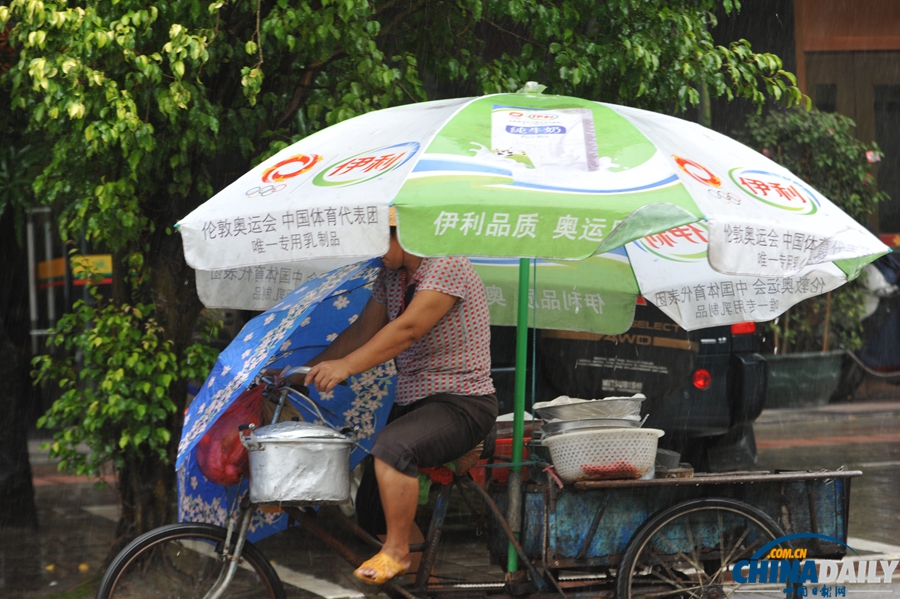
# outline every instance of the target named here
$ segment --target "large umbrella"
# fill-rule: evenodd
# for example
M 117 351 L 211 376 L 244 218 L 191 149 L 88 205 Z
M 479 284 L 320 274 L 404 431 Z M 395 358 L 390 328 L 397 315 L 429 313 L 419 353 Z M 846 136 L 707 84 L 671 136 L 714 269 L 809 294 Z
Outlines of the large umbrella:
M 526 92 L 421 103 L 367 113 L 313 134 L 263 162 L 178 223 L 188 263 L 201 272 L 312 260 L 364 258 L 383 254 L 388 246 L 388 208 L 397 207 L 399 239 L 406 250 L 421 256 L 461 255 L 518 259 L 508 299 L 519 327 L 513 455 L 520 455 L 525 392 L 526 328 L 528 324 L 529 259 L 588 260 L 567 273 L 581 284 L 597 286 L 604 309 L 592 319 L 585 301 L 573 303 L 597 331 L 613 333 L 627 330 L 635 296 L 643 295 L 688 329 L 751 320 L 770 320 L 800 299 L 826 291 L 857 275 L 861 267 L 889 249 L 797 176 L 738 142 L 692 123 L 651 112 L 568 97 Z
M 533 94 L 507 94 L 416 104 L 369 113 L 331 127 L 300 141 L 259 165 L 179 222 L 188 262 L 201 272 L 200 285 L 241 281 L 258 302 L 274 301 L 304 277 L 291 263 L 320 271 L 322 258 L 330 265 L 381 255 L 387 248 L 387 211 L 390 204 L 397 206 L 401 244 L 418 255 L 460 255 L 588 261 L 576 265 L 545 262 L 534 301 L 540 325 L 617 333 L 628 328 L 634 297 L 642 294 L 689 330 L 742 320 L 769 321 L 798 300 L 830 290 L 858 273 L 859 268 L 888 248 L 804 182 L 755 151 L 703 127 L 673 117 L 574 98 Z M 477 266 L 500 307 L 517 305 L 517 286 L 510 283 L 508 262 L 492 261 Z M 561 304 L 571 298 L 573 315 L 579 299 L 604 300 L 601 320 L 584 313 L 573 321 L 540 313 L 543 305 L 554 306 L 553 291 Z M 495 322 L 508 324 L 514 309 L 493 313 Z M 205 300 L 214 303 L 226 294 L 206 293 Z

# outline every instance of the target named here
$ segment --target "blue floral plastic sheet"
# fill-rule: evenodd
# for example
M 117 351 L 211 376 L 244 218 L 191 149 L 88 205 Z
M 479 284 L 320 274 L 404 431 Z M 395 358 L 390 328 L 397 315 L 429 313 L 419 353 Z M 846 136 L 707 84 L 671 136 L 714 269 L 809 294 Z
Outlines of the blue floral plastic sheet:
M 208 481 L 199 469 L 195 455 L 196 444 L 223 413 L 255 380 L 262 370 L 302 365 L 323 350 L 343 330 L 358 318 L 370 295 L 375 280 L 381 269 L 380 258 L 339 268 L 304 283 L 271 309 L 251 320 L 220 355 L 208 378 L 186 412 L 176 464 L 179 500 L 179 521 L 205 522 L 224 526 L 232 512 L 235 500 L 248 486 L 247 481 L 232 487 L 224 487 Z M 395 373 L 393 361 L 351 378 L 348 386 L 339 385 L 332 392 L 320 394 L 313 388 L 310 396 L 318 405 L 325 419 L 338 426 L 348 423 L 359 428 L 360 446 L 370 450 L 375 435 L 385 423 L 394 399 Z M 251 521 L 249 540 L 256 541 L 287 528 L 287 516 L 283 513 L 258 510 Z M 308 421 L 317 421 L 309 406 L 296 402 L 294 406 Z M 350 468 L 355 467 L 367 453 L 357 447 L 351 454 Z

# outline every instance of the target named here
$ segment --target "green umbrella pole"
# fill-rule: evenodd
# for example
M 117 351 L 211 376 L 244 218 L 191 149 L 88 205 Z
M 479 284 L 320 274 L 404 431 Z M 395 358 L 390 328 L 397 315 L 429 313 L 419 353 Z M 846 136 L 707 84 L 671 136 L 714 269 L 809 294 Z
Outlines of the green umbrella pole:
M 514 404 L 514 418 L 512 452 L 511 459 L 516 463 L 522 455 L 524 431 L 524 417 L 526 389 L 528 322 L 529 274 L 530 259 L 521 258 L 519 265 L 516 350 L 516 370 Z M 521 466 L 513 466 L 511 470 L 508 489 L 509 495 L 507 519 L 511 529 L 518 537 L 521 530 L 521 491 L 522 481 Z M 511 541 L 508 550 L 508 572 L 516 572 L 518 568 L 518 556 Z

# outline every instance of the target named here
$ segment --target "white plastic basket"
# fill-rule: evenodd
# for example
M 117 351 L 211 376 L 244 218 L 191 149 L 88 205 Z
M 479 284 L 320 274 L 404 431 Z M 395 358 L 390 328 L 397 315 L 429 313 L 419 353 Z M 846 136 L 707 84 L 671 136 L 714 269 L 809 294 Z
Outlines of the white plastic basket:
M 657 429 L 639 428 L 641 429 L 598 429 L 559 434 L 543 440 L 543 444 L 548 447 L 556 471 L 561 478 L 569 483 L 582 480 L 617 479 L 637 479 L 651 471 L 655 462 L 658 438 L 664 435 L 664 431 Z

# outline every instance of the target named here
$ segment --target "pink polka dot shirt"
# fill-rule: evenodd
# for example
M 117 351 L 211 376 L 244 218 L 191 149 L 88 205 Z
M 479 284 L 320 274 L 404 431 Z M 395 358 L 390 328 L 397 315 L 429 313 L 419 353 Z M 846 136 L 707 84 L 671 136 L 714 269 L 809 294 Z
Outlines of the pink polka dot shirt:
M 424 336 L 395 358 L 398 374 L 395 404 L 408 405 L 426 397 L 440 393 L 449 393 L 463 395 L 488 395 L 495 392 L 491 376 L 489 313 L 483 283 L 468 260 L 461 257 L 444 257 L 440 258 L 424 258 L 409 284 L 416 283 L 416 291 L 431 290 L 454 296 L 459 300 Z M 405 287 L 405 271 L 384 269 L 374 285 L 372 299 L 387 306 L 390 320 L 396 319 L 403 307 Z

